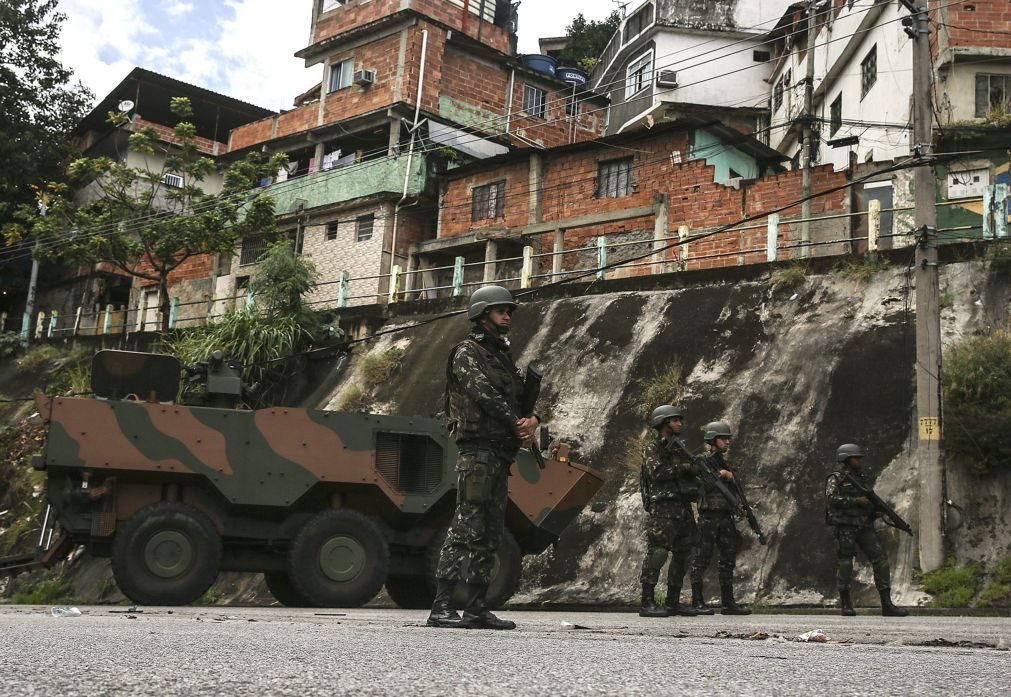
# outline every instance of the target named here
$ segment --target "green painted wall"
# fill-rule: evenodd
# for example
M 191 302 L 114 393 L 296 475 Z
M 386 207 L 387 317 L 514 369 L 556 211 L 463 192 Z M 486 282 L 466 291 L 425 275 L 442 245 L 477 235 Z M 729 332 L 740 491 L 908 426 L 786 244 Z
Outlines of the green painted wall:
M 983 202 L 967 200 L 963 202 L 955 201 L 950 205 L 942 205 L 937 207 L 937 225 L 941 241 L 957 241 L 964 238 L 982 238 L 983 233 L 982 222 Z M 991 166 L 991 177 L 990 184 L 1009 183 L 1009 160 L 1007 151 L 994 150 L 966 156 L 950 162 L 942 160 L 936 167 L 938 186 L 938 201 L 943 201 L 946 183 L 950 172 L 964 170 L 969 167 L 975 168 L 988 161 Z M 963 228 L 967 226 L 971 229 L 952 230 L 952 228 Z
M 695 130 L 693 136 L 692 151 L 688 159 L 705 158 L 707 165 L 715 167 L 714 182 L 723 183 L 732 178 L 730 172 L 731 168 L 746 180 L 760 177 L 759 166 L 755 159 L 730 146 L 709 132 L 702 130 Z
M 489 123 L 504 122 L 502 115 L 475 106 L 443 95 L 439 100 L 441 116 L 453 122 L 464 125 L 475 126 L 483 126 L 486 130 Z
M 277 213 L 287 213 L 295 207 L 298 199 L 306 200 L 304 208 L 309 209 L 343 202 L 380 193 L 402 194 L 409 156 L 403 154 L 393 158 L 381 158 L 321 172 L 308 176 L 271 185 L 266 191 L 275 199 L 275 209 Z M 421 194 L 426 182 L 425 156 L 415 154 L 411 161 L 407 190 L 408 195 Z

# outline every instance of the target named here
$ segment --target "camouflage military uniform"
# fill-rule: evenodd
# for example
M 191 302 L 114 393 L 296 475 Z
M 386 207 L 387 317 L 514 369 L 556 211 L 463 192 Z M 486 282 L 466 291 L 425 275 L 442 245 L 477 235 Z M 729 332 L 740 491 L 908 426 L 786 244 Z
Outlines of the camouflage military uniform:
M 668 587 L 680 589 L 696 540 L 696 528 L 691 506 L 697 495 L 698 483 L 694 466 L 684 453 L 666 452 L 664 439 L 656 438 L 643 452 L 642 476 L 646 479 L 645 490 L 649 492 L 643 503 L 648 513 L 645 525 L 646 553 L 642 563 L 640 578 L 641 584 L 652 586 L 657 583 L 660 572 L 670 552 L 672 558 L 668 570 Z M 676 603 L 677 599 L 668 598 L 668 604 Z
M 496 554 L 502 537 L 508 492 L 508 473 L 521 444 L 514 434 L 514 428 L 519 416 L 519 400 L 522 393 L 522 377 L 511 356 L 507 342 L 477 327 L 469 337 L 451 350 L 447 368 L 447 409 L 459 448 L 457 506 L 445 544 L 441 552 L 437 573 L 437 578 L 484 586 L 490 583 Z
M 851 587 L 853 572 L 853 561 L 857 548 L 861 549 L 872 565 L 875 585 L 879 591 L 887 591 L 890 587 L 890 572 L 888 560 L 874 527 L 875 513 L 873 508 L 856 503 L 856 499 L 862 495 L 855 486 L 844 479 L 843 472 L 848 472 L 870 490 L 871 484 L 860 471 L 843 466 L 842 470 L 835 471 L 827 478 L 826 491 L 828 523 L 834 526 L 837 545 L 837 581 L 839 590 L 848 592 Z
M 737 557 L 741 542 L 741 536 L 737 527 L 736 514 L 730 503 L 715 486 L 703 480 L 702 487 L 702 494 L 699 504 L 698 535 L 699 539 L 692 565 L 691 578 L 693 584 L 702 583 L 705 572 L 709 565 L 714 549 L 719 553 L 718 572 L 721 587 L 732 583 Z M 722 453 L 715 452 L 704 456 L 717 470 L 725 469 L 737 473 L 726 461 Z

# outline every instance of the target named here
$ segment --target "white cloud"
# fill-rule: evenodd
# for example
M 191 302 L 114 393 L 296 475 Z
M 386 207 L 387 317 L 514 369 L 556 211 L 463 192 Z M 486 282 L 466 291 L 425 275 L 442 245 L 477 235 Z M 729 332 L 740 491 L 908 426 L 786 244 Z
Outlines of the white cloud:
M 613 11 L 618 8 L 618 3 L 608 0 L 581 0 L 576 7 L 564 2 L 546 2 L 542 0 L 536 0 L 522 4 L 519 9 L 518 52 L 527 54 L 539 53 L 538 38 L 564 36 L 566 28 L 577 14 L 582 13 L 587 20 L 599 21 L 604 19 Z M 644 0 L 632 0 L 627 9 L 631 11 Z
M 172 18 L 179 18 L 191 12 L 194 8 L 193 3 L 176 0 L 176 1 L 169 4 L 164 8 L 165 12 Z

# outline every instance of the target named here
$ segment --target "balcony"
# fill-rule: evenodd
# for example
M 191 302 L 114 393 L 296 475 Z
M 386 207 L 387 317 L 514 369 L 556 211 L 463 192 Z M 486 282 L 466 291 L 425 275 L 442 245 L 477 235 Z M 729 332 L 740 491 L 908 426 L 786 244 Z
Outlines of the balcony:
M 405 175 L 407 175 L 407 196 L 417 195 L 423 192 L 426 182 L 426 167 L 425 158 L 418 154 L 411 158 L 410 171 L 408 176 L 408 156 L 404 154 L 396 157 L 381 157 L 311 174 L 270 185 L 263 190 L 274 198 L 276 212 L 280 215 L 292 212 L 300 208 L 305 210 L 338 204 L 385 193 L 400 195 L 404 192 Z

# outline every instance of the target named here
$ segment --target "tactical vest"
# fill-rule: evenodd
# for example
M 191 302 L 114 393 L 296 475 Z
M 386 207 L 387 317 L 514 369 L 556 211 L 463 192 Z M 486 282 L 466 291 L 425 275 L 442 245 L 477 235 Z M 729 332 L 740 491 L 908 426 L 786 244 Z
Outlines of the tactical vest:
M 701 488 L 701 495 L 699 503 L 699 510 L 708 511 L 733 512 L 734 509 L 724 495 L 712 484 L 702 479 Z M 734 471 L 727 463 L 722 453 L 713 452 L 699 456 L 706 458 L 716 471 L 723 469 Z M 729 486 L 733 492 L 733 482 L 725 482 Z
M 508 352 L 486 345 L 472 335 L 452 348 L 450 352 L 447 367 L 446 410 L 457 441 L 489 440 L 512 443 L 517 441 L 513 429 L 481 409 L 478 403 L 467 395 L 452 373 L 453 362 L 460 349 L 466 345 L 475 348 L 479 363 L 477 368 L 491 384 L 497 396 L 505 401 L 515 413 L 519 415 L 519 402 L 523 387 L 522 376 Z
M 647 448 L 646 454 L 659 463 L 648 484 L 651 499 L 655 503 L 666 501 L 673 501 L 682 504 L 689 504 L 697 499 L 698 493 L 698 479 L 690 468 L 684 466 L 689 465 L 691 461 L 685 453 L 668 451 L 663 441 L 657 437 Z M 674 470 L 677 465 L 683 466 L 677 468 L 688 470 L 686 473 Z
M 826 479 L 826 522 L 831 525 L 840 525 L 862 527 L 873 525 L 874 513 L 872 508 L 855 503 L 855 499 L 864 494 L 846 478 L 841 470 L 836 470 Z M 870 484 L 860 473 L 850 472 L 868 488 L 872 488 Z

